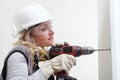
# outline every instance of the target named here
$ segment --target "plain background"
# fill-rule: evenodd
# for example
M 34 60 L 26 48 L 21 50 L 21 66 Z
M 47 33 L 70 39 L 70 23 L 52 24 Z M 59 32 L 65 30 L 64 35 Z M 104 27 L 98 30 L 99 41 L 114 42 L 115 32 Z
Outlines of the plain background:
M 100 48 L 110 48 L 111 46 L 111 34 L 114 36 L 111 32 L 114 30 L 110 30 L 110 1 L 111 1 L 111 5 L 114 0 L 4 0 L 0 0 L 0 37 L 1 35 L 0 44 L 0 71 L 1 71 L 3 64 L 4 59 L 7 54 L 12 47 L 12 45 L 15 41 L 15 40 L 12 36 L 13 31 L 12 28 L 12 19 L 15 12 L 18 7 L 31 2 L 37 3 L 44 6 L 53 17 L 55 17 L 53 21 L 53 27 L 55 31 L 55 36 L 56 42 L 64 42 L 64 41 L 68 42 L 72 45 L 77 45 L 82 47 L 89 46 L 95 48 L 95 49 Z M 71 70 L 70 75 L 75 77 L 79 80 L 112 80 L 112 75 L 114 74 L 114 80 L 118 80 L 116 79 L 115 78 L 117 73 L 112 74 L 112 62 L 114 63 L 117 59 L 110 54 L 112 53 L 108 51 L 108 52 L 96 52 L 92 53 L 94 54 L 77 57 L 77 65 Z M 114 65 L 113 68 L 113 72 L 116 72 L 116 65 Z M 118 47 L 113 42 L 112 47 Z M 112 52 L 114 53 L 114 48 Z

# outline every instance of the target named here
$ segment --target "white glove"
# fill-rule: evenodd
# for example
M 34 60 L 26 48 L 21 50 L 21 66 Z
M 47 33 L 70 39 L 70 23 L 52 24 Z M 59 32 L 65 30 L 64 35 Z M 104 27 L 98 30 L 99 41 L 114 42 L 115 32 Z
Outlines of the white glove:
M 57 72 L 59 72 L 63 70 L 67 72 L 65 73 L 69 73 L 69 72 L 73 65 L 74 66 L 76 64 L 76 60 L 74 56 L 66 54 L 62 54 L 50 60 L 44 61 L 40 61 L 38 64 L 39 67 L 45 76 L 48 78 L 53 74 Z

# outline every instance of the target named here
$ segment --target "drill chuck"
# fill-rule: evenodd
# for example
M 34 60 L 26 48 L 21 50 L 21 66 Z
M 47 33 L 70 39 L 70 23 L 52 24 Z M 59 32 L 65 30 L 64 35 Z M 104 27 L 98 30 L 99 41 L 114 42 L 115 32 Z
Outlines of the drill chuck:
M 76 54 L 85 55 L 92 54 L 94 51 L 95 50 L 91 47 L 80 47 L 80 49 L 77 49 L 81 51 L 77 51 Z

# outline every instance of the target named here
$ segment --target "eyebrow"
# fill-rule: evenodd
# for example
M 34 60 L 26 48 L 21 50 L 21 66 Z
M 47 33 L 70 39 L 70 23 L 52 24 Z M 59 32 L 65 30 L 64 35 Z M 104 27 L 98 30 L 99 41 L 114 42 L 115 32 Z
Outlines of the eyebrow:
M 37 24 L 32 26 L 31 28 L 30 26 L 30 29 L 38 26 L 39 25 L 43 25 L 41 24 L 45 25 L 53 23 L 50 21 L 51 22 L 47 22 L 39 23 Z

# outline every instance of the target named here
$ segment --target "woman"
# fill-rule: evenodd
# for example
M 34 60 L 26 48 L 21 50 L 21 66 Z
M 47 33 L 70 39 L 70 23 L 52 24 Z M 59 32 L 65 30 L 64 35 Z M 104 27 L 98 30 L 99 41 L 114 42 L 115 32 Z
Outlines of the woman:
M 46 9 L 41 6 L 37 4 L 28 4 L 30 5 L 26 5 L 18 9 L 14 17 L 13 23 L 14 22 L 15 35 L 19 35 L 18 41 L 16 42 L 14 47 L 10 52 L 6 59 L 6 73 L 4 77 L 7 80 L 54 80 L 54 76 L 53 78 L 54 73 L 55 73 L 59 72 L 63 70 L 68 74 L 70 70 L 75 64 L 76 63 L 75 59 L 76 58 L 71 55 L 63 54 L 56 57 L 52 59 L 49 58 L 49 56 L 44 48 L 47 47 L 48 47 L 54 44 L 54 32 L 51 23 L 51 18 Z

